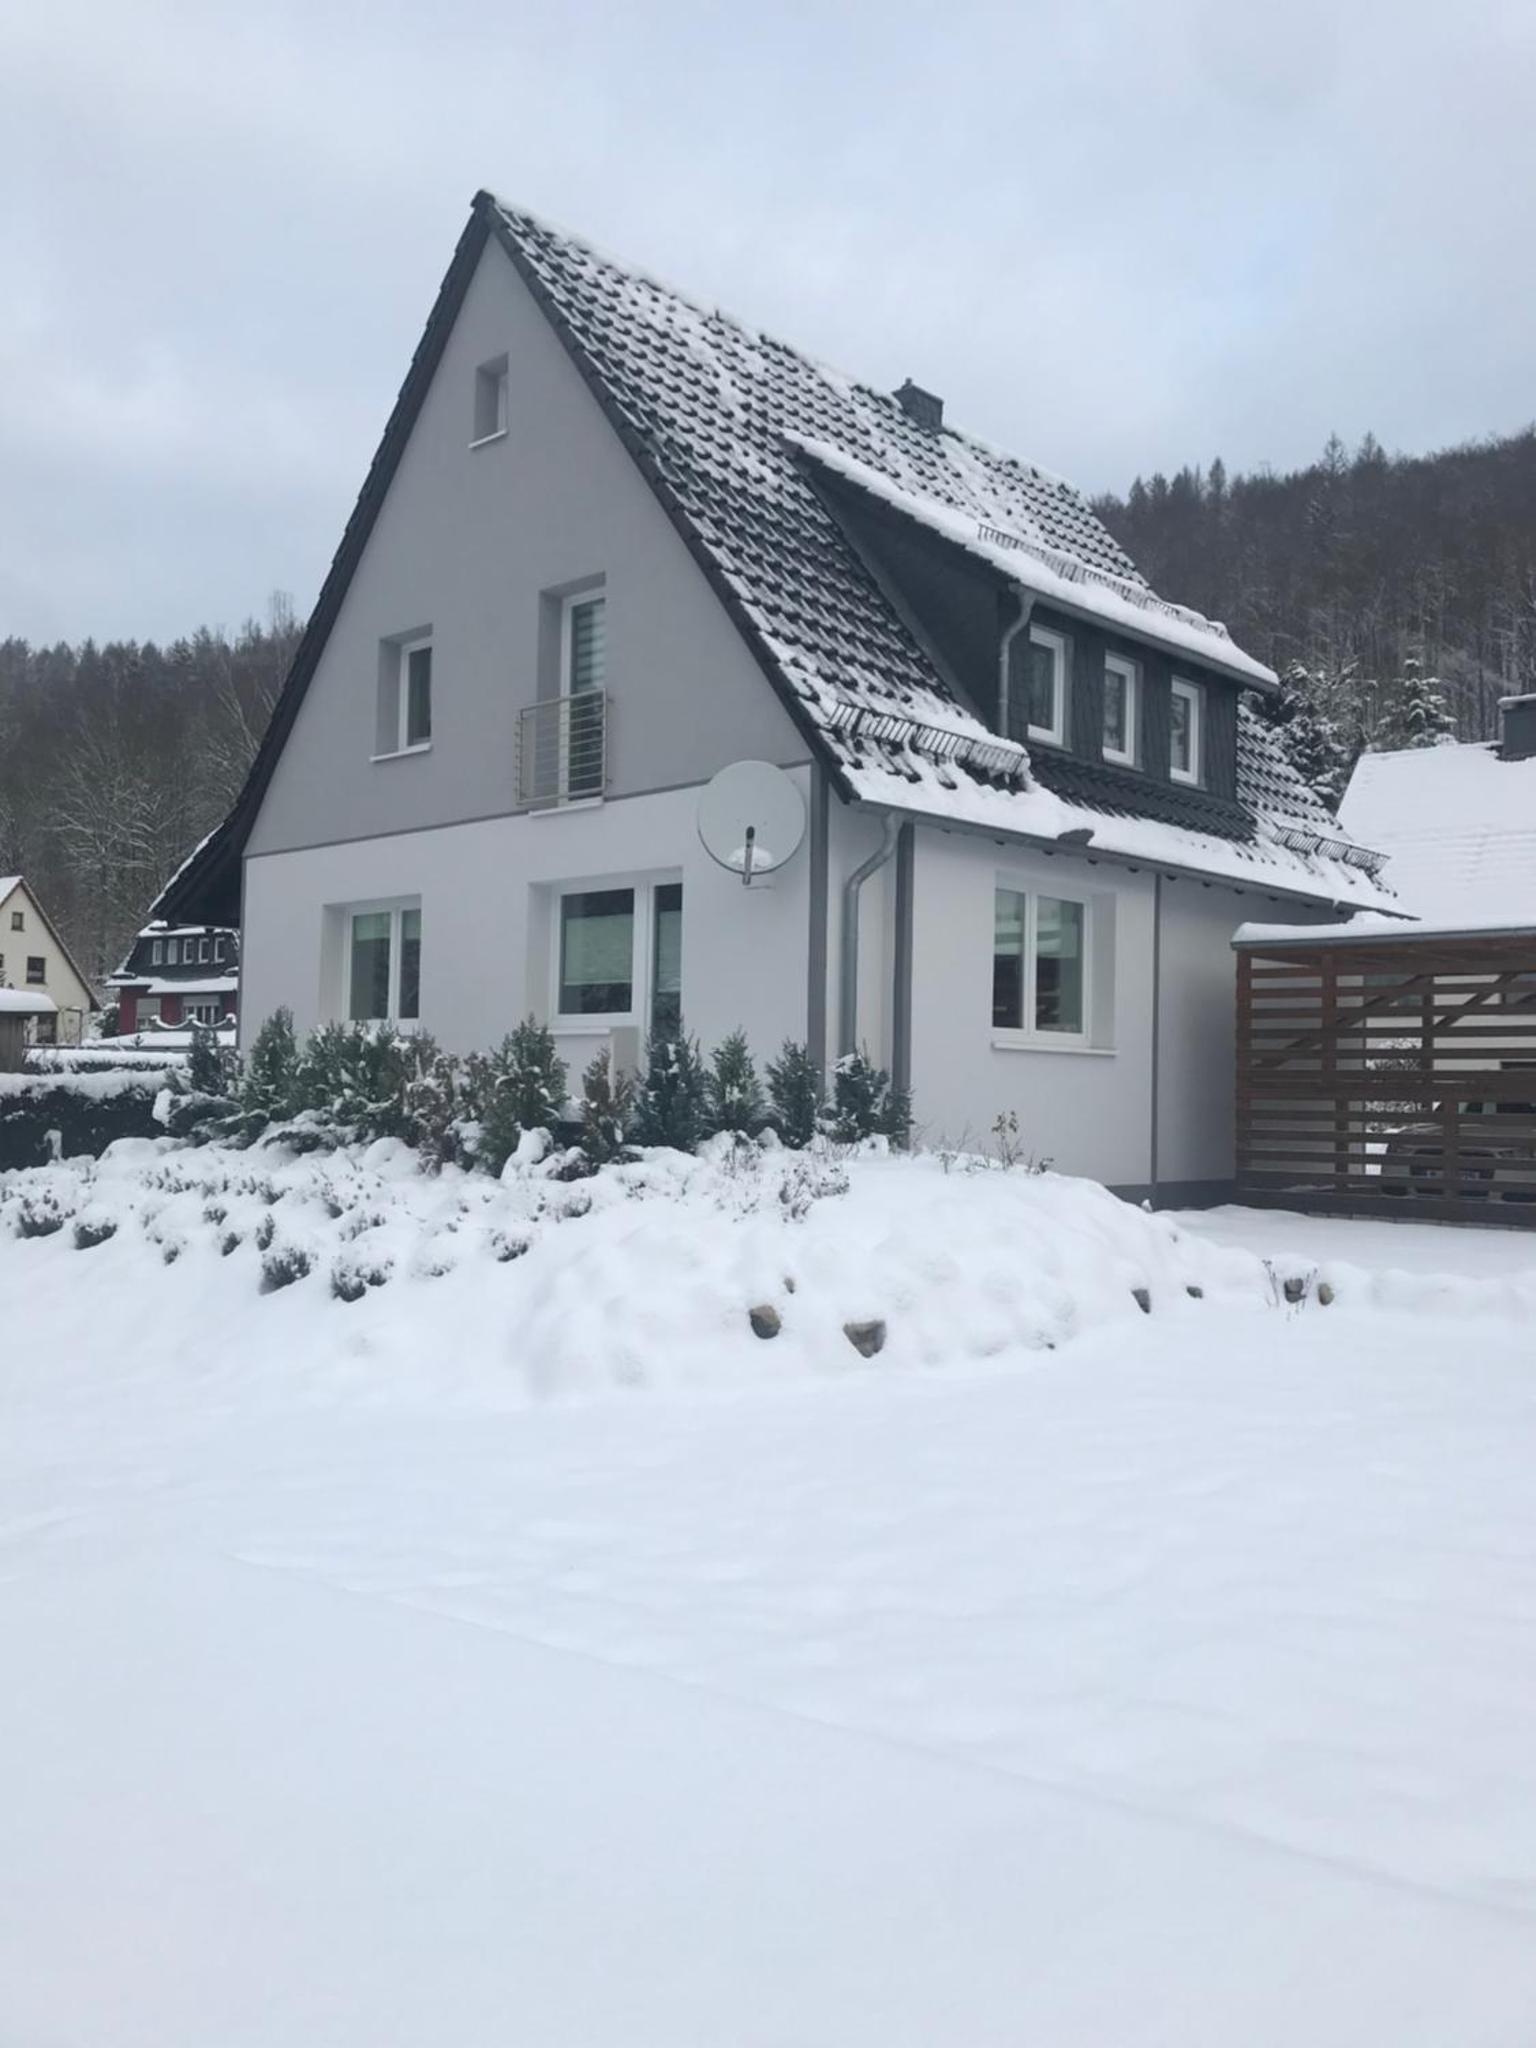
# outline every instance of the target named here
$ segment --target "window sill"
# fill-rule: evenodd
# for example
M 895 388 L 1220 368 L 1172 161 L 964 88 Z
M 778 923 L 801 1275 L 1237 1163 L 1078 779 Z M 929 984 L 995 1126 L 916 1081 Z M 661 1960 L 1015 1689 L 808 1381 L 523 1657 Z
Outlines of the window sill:
M 379 763 L 424 754 L 432 750 L 432 742 L 429 740 L 393 750 L 373 753 L 370 757 L 371 763 Z
M 1101 758 L 1105 764 L 1133 771 L 1139 770 L 1141 764 L 1137 758 L 1133 756 L 1113 753 L 1106 749 L 1102 751 Z
M 990 1042 L 993 1050 L 1009 1052 L 1062 1054 L 1095 1057 L 1116 1057 L 1117 1048 L 1110 1046 L 1097 1046 L 1075 1041 L 1066 1041 L 1043 1034 L 1036 1035 L 994 1031 Z
M 1031 727 L 1026 727 L 1027 743 L 1050 746 L 1059 749 L 1066 750 L 1066 741 L 1064 735 L 1049 730 Z
M 550 800 L 528 809 L 525 815 L 534 818 L 547 818 L 577 812 L 588 811 L 602 807 L 605 799 L 601 796 L 563 800 Z
M 485 447 L 506 439 L 508 434 L 508 428 L 501 428 L 490 434 L 473 439 L 468 446 L 472 450 Z
M 1171 768 L 1169 772 L 1170 781 L 1182 787 L 1198 788 L 1202 786 L 1201 777 L 1197 774 L 1182 772 Z

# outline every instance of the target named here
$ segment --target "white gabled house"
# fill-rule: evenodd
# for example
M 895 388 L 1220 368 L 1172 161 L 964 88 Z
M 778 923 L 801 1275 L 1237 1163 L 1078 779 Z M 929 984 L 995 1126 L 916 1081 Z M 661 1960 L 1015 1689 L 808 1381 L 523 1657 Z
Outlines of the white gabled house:
M 303 1028 L 333 1017 L 417 1022 L 458 1049 L 488 1044 L 529 1011 L 549 1021 L 576 1072 L 599 1044 L 683 1019 L 707 1048 L 742 1024 L 761 1059 L 800 1039 L 825 1059 L 862 1044 L 910 1087 L 926 1138 L 979 1139 L 1011 1109 L 1032 1152 L 1126 1190 L 1190 1199 L 1232 1180 L 1233 929 L 1253 917 L 1326 918 L 1391 904 L 1372 855 L 1352 843 L 1276 753 L 1244 702 L 1275 683 L 1218 625 L 1156 596 L 1073 487 L 955 432 L 932 394 L 866 388 L 481 193 L 473 208 L 251 776 L 233 814 L 162 895 L 158 917 L 242 927 L 242 1031 L 283 1003 Z M 770 886 L 741 887 L 699 844 L 699 792 L 719 770 L 742 759 L 776 764 L 800 790 L 810 829 Z
M 25 1020 L 19 1028 L 14 1021 L 6 1028 L 12 1035 L 24 1028 L 26 1043 L 78 1045 L 97 1003 L 97 996 L 23 875 L 0 877 L 0 991 L 15 990 L 18 1000 L 6 1006 L 8 1018 Z

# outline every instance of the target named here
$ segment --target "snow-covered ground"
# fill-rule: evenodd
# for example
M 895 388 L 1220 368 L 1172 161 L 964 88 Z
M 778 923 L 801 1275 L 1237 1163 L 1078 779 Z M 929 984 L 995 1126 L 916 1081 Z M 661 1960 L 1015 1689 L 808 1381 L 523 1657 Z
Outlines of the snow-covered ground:
M 1479 1235 L 1418 1225 L 1401 1262 L 1340 1224 L 1261 1261 L 1290 1218 L 1150 1219 L 1077 1182 L 901 1162 L 643 1167 L 594 1183 L 423 1181 L 389 1148 L 325 1165 L 131 1145 L 103 1165 L 0 1178 L 0 1209 L 14 1228 L 19 1196 L 74 1219 L 38 1238 L 0 1234 L 0 1641 L 0 2042 L 59 2048 L 407 2048 L 512 2040 L 553 2048 L 891 2048 L 1050 2043 L 1052 2048 L 1527 2047 L 1536 2014 L 1536 1274 L 1471 1254 Z M 312 1270 L 277 1293 L 258 1292 L 265 1212 Z M 389 1277 L 348 1302 L 330 1291 L 338 1262 L 366 1256 Z M 887 1343 L 865 1360 L 841 1326 L 880 1316 Z M 754 1338 L 746 1309 L 777 1308 L 781 1335 Z M 78 1219 L 116 1233 L 77 1251 Z

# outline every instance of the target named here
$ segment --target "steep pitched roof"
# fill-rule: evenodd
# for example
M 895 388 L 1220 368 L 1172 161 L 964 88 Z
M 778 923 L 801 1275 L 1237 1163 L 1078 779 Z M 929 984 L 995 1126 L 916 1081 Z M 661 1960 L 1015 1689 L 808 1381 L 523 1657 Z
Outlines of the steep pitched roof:
M 45 908 L 25 881 L 23 874 L 0 877 L 0 909 L 4 908 L 8 898 L 19 888 L 26 887 L 28 898 L 69 970 L 84 989 L 91 1003 L 96 1002 L 96 990 L 90 978 L 81 970 Z M 0 927 L 0 952 L 4 951 L 5 934 Z
M 1032 838 L 1091 830 L 1097 850 L 1341 904 L 1386 904 L 1362 856 L 1279 757 L 1262 728 L 1249 724 L 1240 751 L 1238 798 L 1257 824 L 1231 837 L 1142 817 L 1113 802 L 1069 801 L 1036 782 L 1025 748 L 996 735 L 956 700 L 928 653 L 867 570 L 813 481 L 819 466 L 878 491 L 948 539 L 959 538 L 1018 587 L 1195 656 L 1209 668 L 1262 689 L 1274 680 L 1214 623 L 1157 597 L 1078 491 L 1056 477 L 951 430 L 919 425 L 893 395 L 870 389 L 481 192 L 245 792 L 230 821 L 163 892 L 156 914 L 233 918 L 240 849 L 377 509 L 486 233 L 504 247 L 779 694 L 845 797 Z

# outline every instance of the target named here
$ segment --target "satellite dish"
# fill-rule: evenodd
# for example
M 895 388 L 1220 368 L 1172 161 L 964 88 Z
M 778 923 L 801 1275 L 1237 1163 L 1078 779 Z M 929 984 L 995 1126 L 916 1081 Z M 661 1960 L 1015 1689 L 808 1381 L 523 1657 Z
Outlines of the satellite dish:
M 749 760 L 732 764 L 718 772 L 700 794 L 697 817 L 699 837 L 706 851 L 719 865 L 741 876 L 745 885 L 782 867 L 798 849 L 806 824 L 805 804 L 799 789 L 783 770 L 764 762 Z

